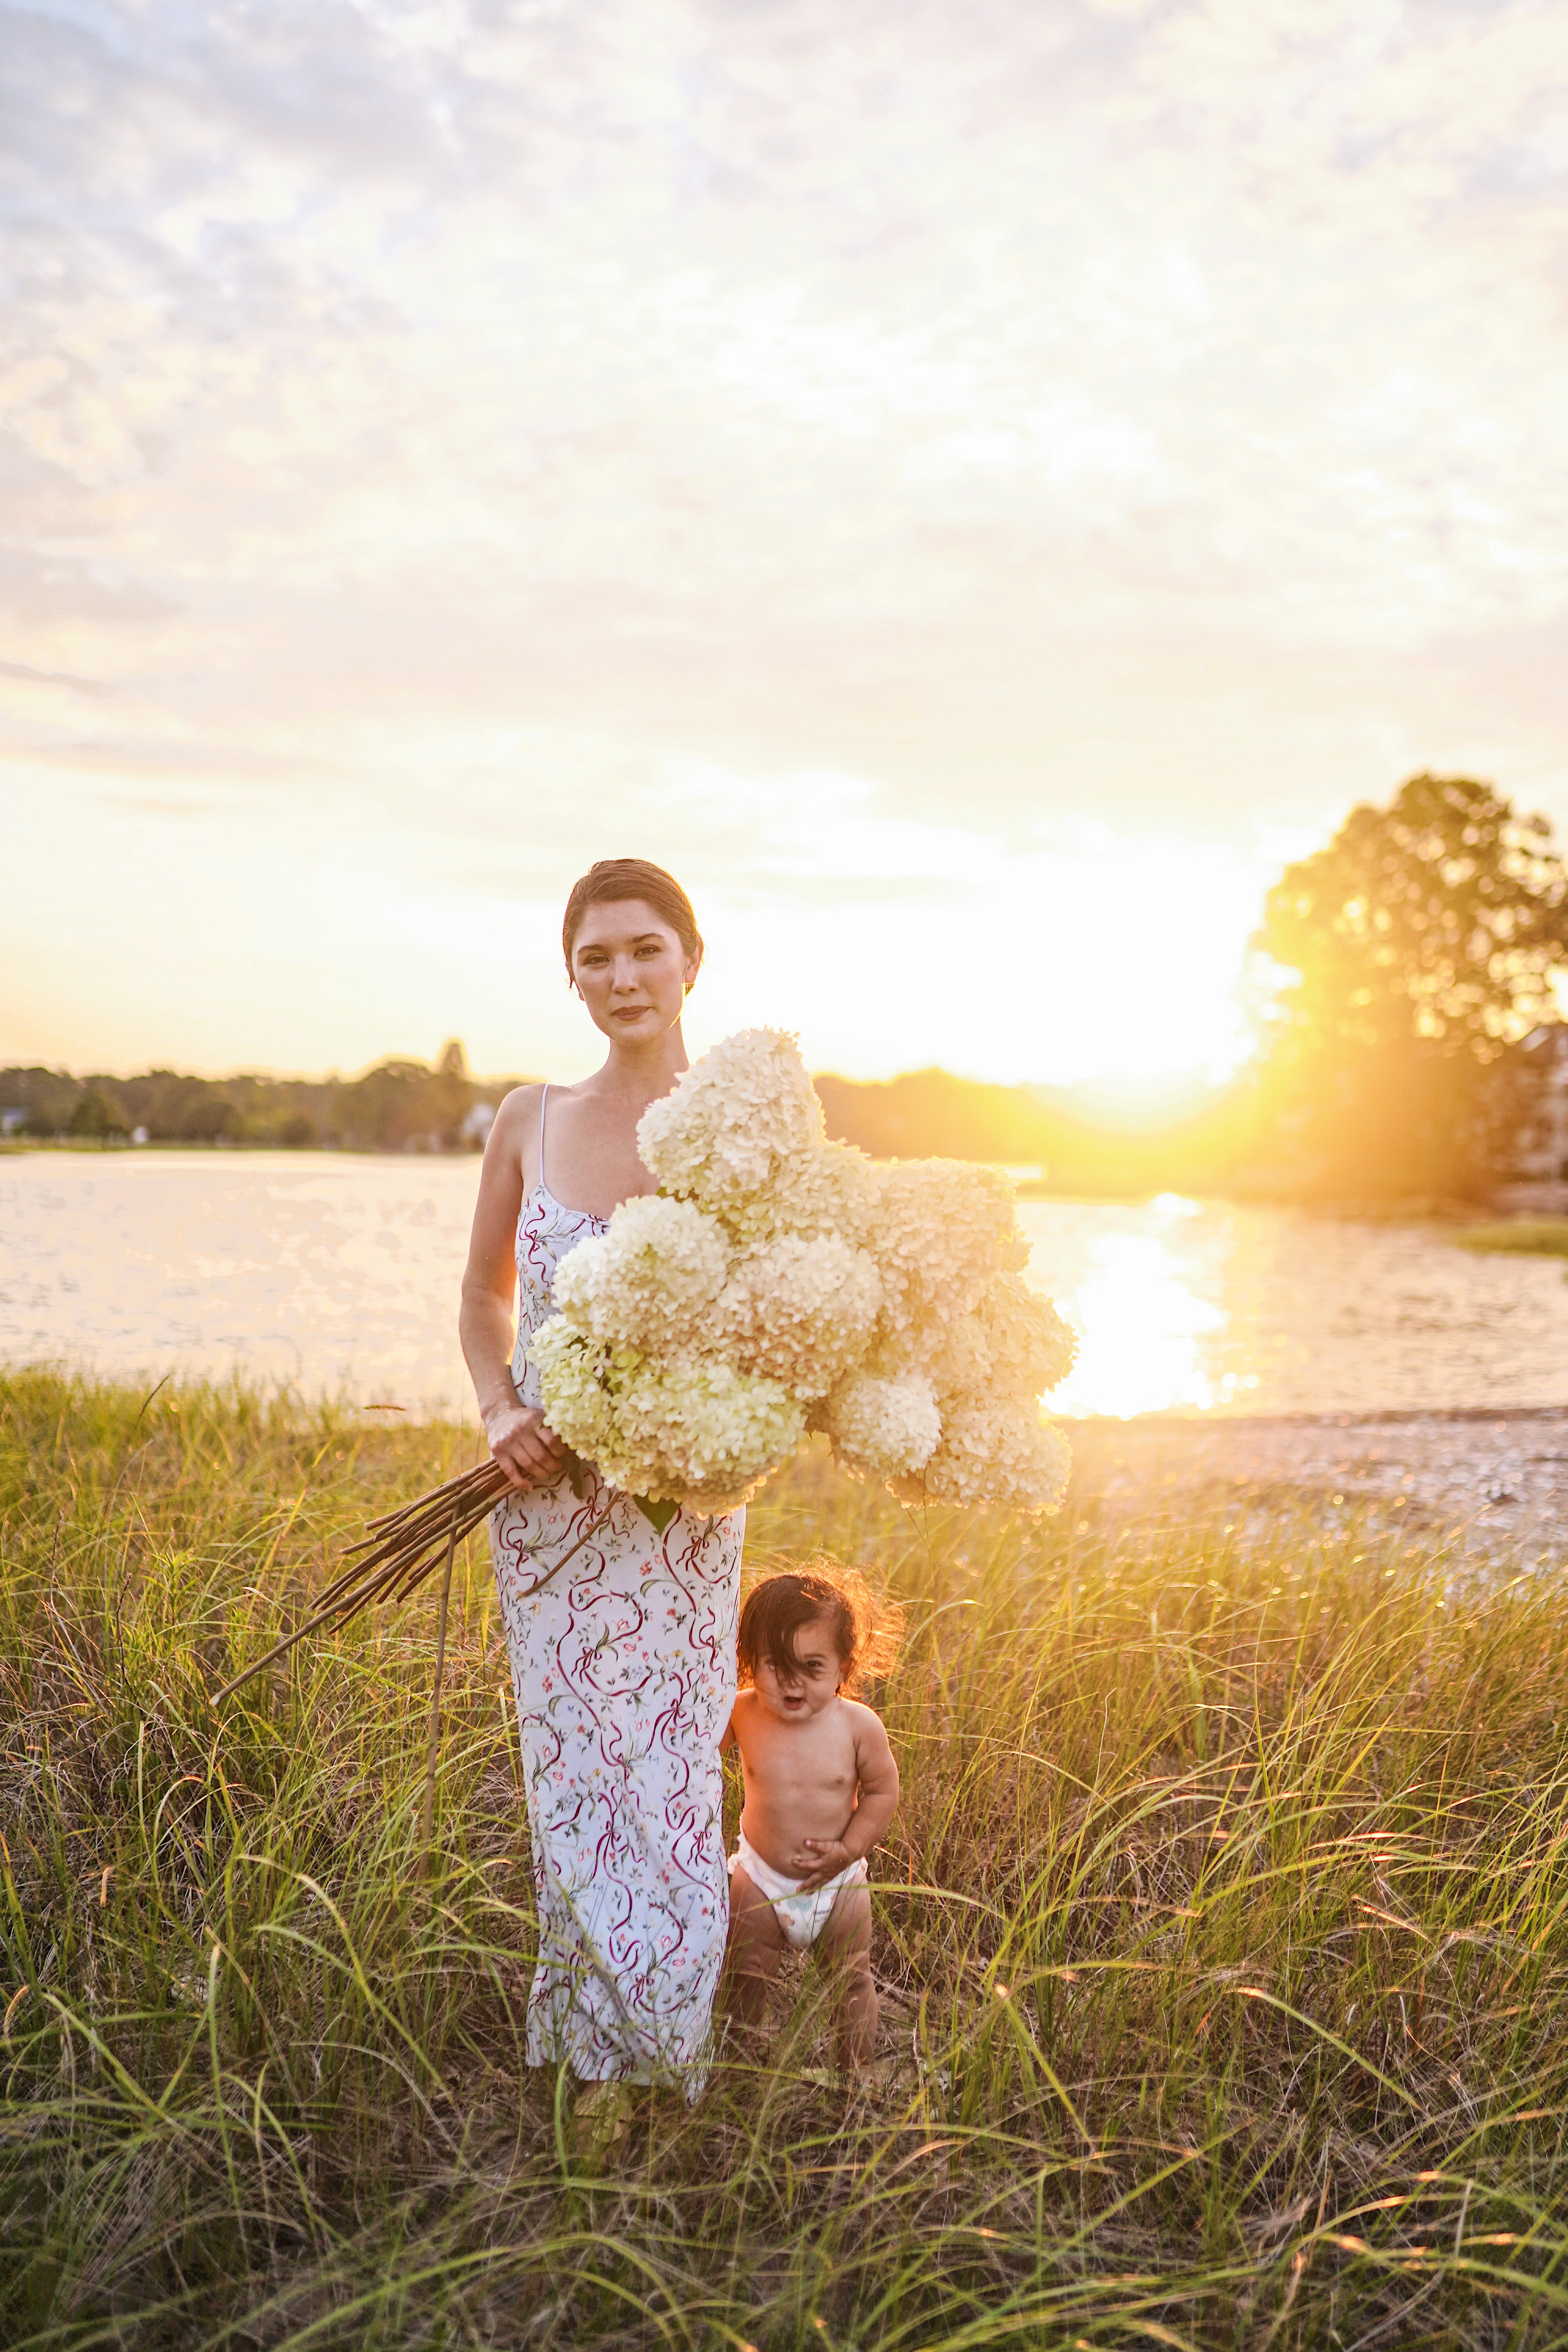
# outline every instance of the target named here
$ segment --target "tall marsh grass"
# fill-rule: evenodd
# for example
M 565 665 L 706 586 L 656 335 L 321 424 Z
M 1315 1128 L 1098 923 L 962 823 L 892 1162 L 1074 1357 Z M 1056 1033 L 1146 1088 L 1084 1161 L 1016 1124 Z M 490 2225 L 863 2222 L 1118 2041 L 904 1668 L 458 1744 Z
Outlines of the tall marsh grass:
M 819 2077 L 830 2042 L 809 1973 L 792 1981 L 769 2048 L 730 2053 L 694 2110 L 650 2093 L 613 2175 L 576 2168 L 563 2085 L 521 2063 L 533 1922 L 504 1652 L 488 1567 L 476 1544 L 454 1587 L 434 1863 L 423 1876 L 420 1821 L 435 1596 L 301 1647 L 215 1713 L 205 1695 L 293 1622 L 366 1518 L 467 1464 L 473 1441 L 454 1428 L 363 1429 L 353 1415 L 198 1390 L 143 1395 L 37 1373 L 0 1380 L 0 1675 L 5 1690 L 0 2340 L 9 2347 L 866 2347 L 1540 2346 L 1568 2342 L 1568 1655 L 1563 1585 L 1553 1578 L 1463 1583 L 1457 1563 L 1372 1527 L 1205 1519 L 1114 1532 L 1085 1493 L 1046 1529 L 965 1515 L 911 1517 L 808 1454 L 752 1510 L 748 1559 L 824 1547 L 881 1570 L 910 1613 L 905 1655 L 879 1696 L 904 1774 L 902 1811 L 875 1873 L 888 2085 L 859 2103 Z

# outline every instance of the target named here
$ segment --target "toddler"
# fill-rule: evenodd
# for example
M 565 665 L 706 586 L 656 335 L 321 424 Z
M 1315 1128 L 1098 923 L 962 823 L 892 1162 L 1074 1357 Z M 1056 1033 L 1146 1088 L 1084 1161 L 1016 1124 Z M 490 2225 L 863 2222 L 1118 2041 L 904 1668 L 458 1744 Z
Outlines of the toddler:
M 731 1871 L 730 1971 L 734 2006 L 747 2025 L 758 2025 L 785 1946 L 805 1949 L 820 1939 L 835 1975 L 842 2053 L 847 2067 L 864 2072 L 874 2055 L 879 2009 L 869 1965 L 871 1915 L 866 1858 L 889 1828 L 897 1805 L 900 1780 L 883 1725 L 873 1710 L 846 1695 L 867 1664 L 890 1663 L 895 1629 L 879 1617 L 864 1580 L 829 1559 L 815 1559 L 803 1569 L 768 1575 L 752 1589 L 741 1613 L 738 1643 L 741 1686 L 726 1737 L 739 1746 L 746 1797 Z

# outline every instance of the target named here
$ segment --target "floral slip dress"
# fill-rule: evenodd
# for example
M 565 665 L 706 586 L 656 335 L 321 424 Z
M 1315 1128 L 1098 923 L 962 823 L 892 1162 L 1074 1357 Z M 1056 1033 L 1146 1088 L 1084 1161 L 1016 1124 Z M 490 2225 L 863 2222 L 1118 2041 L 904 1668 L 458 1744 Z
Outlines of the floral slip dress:
M 530 2064 L 568 2063 L 580 2079 L 679 2080 L 692 2096 L 701 2083 L 729 1914 L 719 1747 L 735 1696 L 735 1631 L 744 1511 L 709 1519 L 678 1511 L 661 1533 L 585 1464 L 551 1487 L 509 1496 L 490 1518 L 491 1544 L 514 1680 L 536 1892 L 539 1945 L 529 2004 L 526 2053 Z M 544 1104 L 541 1101 L 540 1181 L 523 1202 L 516 1239 L 520 1313 L 512 1374 L 526 1405 L 542 1401 L 527 1343 L 550 1315 L 554 1270 L 581 1238 L 605 1231 L 605 1220 L 560 1203 L 544 1182 Z M 615 1498 L 608 1517 L 542 1591 L 541 1581 Z

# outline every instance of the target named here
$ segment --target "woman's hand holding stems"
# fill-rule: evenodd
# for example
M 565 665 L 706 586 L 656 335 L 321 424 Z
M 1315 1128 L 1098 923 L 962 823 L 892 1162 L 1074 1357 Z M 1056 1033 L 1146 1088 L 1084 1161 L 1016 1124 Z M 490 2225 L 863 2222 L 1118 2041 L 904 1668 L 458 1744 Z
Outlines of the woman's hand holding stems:
M 564 1452 L 563 1442 L 549 1427 L 542 1409 L 523 1405 L 509 1380 L 510 1398 L 502 1396 L 482 1412 L 483 1423 L 492 1455 L 506 1472 L 511 1484 L 521 1491 L 552 1484 L 561 1473 Z

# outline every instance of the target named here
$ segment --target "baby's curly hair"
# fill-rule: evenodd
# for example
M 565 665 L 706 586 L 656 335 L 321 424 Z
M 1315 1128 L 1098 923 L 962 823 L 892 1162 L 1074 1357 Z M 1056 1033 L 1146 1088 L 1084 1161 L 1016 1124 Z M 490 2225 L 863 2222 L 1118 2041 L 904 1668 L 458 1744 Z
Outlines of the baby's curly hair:
M 885 1673 L 894 1662 L 904 1616 L 898 1603 L 878 1597 L 858 1571 L 845 1567 L 829 1555 L 818 1554 L 799 1565 L 772 1570 L 754 1583 L 742 1606 L 737 1634 L 741 1685 L 754 1685 L 759 1662 L 765 1657 L 787 1673 L 798 1668 L 795 1638 L 804 1626 L 824 1616 L 831 1618 L 842 1670 L 838 1690 L 851 1692 L 865 1675 Z

